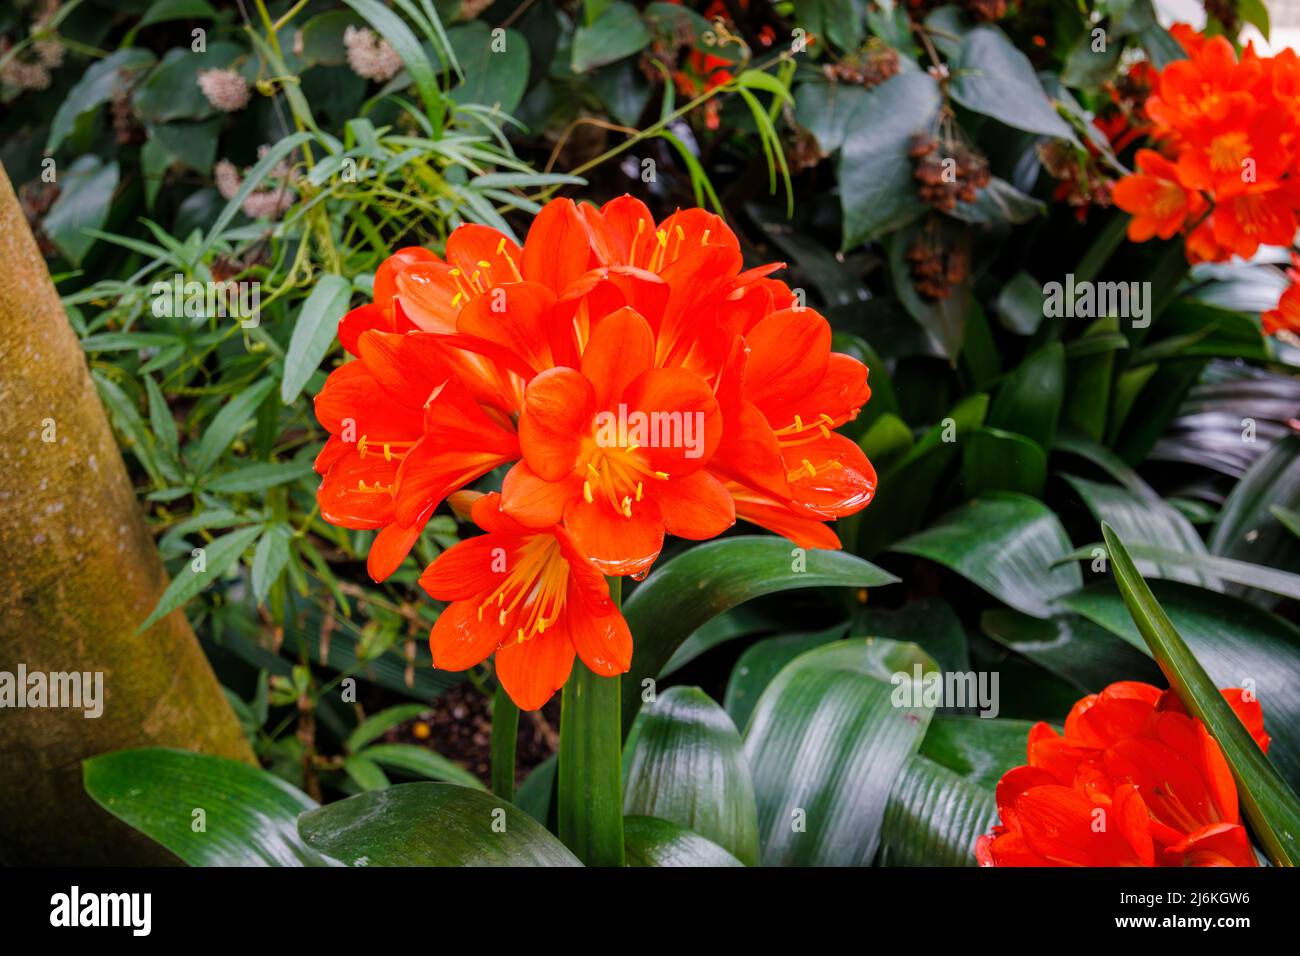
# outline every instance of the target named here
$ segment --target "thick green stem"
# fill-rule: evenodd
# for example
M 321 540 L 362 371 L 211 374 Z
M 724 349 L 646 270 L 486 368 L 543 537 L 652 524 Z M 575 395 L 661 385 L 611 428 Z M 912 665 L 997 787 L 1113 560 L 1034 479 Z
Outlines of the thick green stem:
M 492 792 L 506 801 L 513 801 L 516 766 L 516 744 L 520 710 L 498 682 L 493 703 L 491 734 L 491 776 Z
M 622 806 L 620 704 L 620 679 L 596 676 L 578 659 L 563 691 L 558 766 L 558 826 L 560 839 L 588 866 L 621 866 L 625 863 Z M 616 603 L 620 601 L 621 580 L 613 577 L 609 586 Z

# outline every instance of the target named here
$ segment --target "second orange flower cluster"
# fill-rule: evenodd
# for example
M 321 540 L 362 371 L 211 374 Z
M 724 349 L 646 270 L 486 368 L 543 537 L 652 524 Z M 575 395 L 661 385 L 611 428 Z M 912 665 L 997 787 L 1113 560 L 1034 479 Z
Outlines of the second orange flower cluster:
M 1041 721 L 1030 731 L 1027 749 L 1028 765 L 1010 770 L 998 783 L 996 799 L 1002 823 L 976 843 L 976 856 L 982 866 L 1255 866 L 1257 861 L 1239 814 L 1237 792 L 1228 763 L 1202 722 L 1189 715 L 1176 695 L 1139 682 L 1118 682 L 1077 702 L 1066 718 L 1063 736 Z M 1221 692 L 1265 753 L 1269 743 L 1259 703 L 1237 688 Z
M 741 517 L 811 548 L 840 546 L 826 522 L 864 508 L 873 495 L 877 476 L 857 444 L 833 430 L 855 416 L 870 394 L 865 365 L 832 350 L 830 325 L 770 274 L 779 264 L 743 271 L 738 239 L 719 217 L 693 208 L 656 223 L 644 204 L 626 195 L 598 208 L 556 199 L 540 211 L 522 247 L 492 228 L 466 224 L 450 235 L 443 259 L 419 247 L 396 251 L 376 272 L 373 303 L 356 308 L 340 321 L 339 340 L 356 359 L 334 370 L 316 400 L 316 414 L 331 436 L 315 463 L 323 478 L 318 497 L 324 519 L 342 527 L 379 530 L 367 558 L 371 576 L 380 581 L 397 569 L 441 501 L 500 466 L 509 466 L 500 491 L 475 500 L 471 517 L 487 533 L 452 547 L 427 569 L 420 582 L 434 598 L 451 602 L 430 635 L 434 666 L 455 670 L 471 667 L 495 652 L 498 677 L 518 705 L 539 708 L 568 678 L 575 652 L 596 674 L 617 675 L 630 666 L 632 641 L 603 576 L 644 575 L 659 554 L 666 533 L 697 540 L 719 535 Z
M 1249 258 L 1263 245 L 1292 246 L 1300 218 L 1300 57 L 1288 49 L 1273 57 L 1261 57 L 1248 45 L 1240 57 L 1224 36 L 1207 38 L 1180 24 L 1173 32 L 1190 56 L 1161 69 L 1145 108 L 1157 149 L 1140 149 L 1136 155 L 1137 172 L 1118 181 L 1112 195 L 1117 206 L 1133 215 L 1128 236 L 1136 242 L 1185 234 L 1188 257 L 1193 261 L 1224 261 L 1234 255 Z M 1273 312 L 1265 317 L 1266 332 L 1300 328 L 1300 309 Z

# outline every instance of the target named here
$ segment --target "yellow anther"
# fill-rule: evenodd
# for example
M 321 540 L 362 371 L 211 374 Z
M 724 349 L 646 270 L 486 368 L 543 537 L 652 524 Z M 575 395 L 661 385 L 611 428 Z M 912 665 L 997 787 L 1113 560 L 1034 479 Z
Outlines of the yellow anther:
M 823 424 L 818 426 L 824 438 L 829 438 L 831 434 L 829 429 L 826 425 Z
M 631 507 L 631 497 L 624 497 L 621 507 L 621 510 L 624 515 L 629 518 L 632 516 Z
M 500 255 L 504 252 L 506 244 L 506 239 L 503 235 L 500 240 L 496 249 L 496 253 Z
M 804 468 L 811 477 L 815 477 L 817 473 L 817 470 L 808 459 L 803 459 L 802 464 Z
M 834 425 L 834 419 L 826 413 L 820 413 L 819 415 L 820 419 L 828 425 Z
M 599 480 L 601 476 L 599 470 L 594 467 L 590 462 L 587 462 L 586 466 L 589 472 L 593 478 Z
M 701 240 L 701 244 L 707 244 L 710 234 L 711 230 L 707 229 L 703 232 Z
M 452 299 L 452 303 L 453 307 L 458 306 L 463 297 L 463 292 L 457 292 Z
M 629 453 L 636 451 L 640 448 L 639 444 L 633 443 L 626 448 Z
M 799 414 L 795 414 L 794 418 L 796 431 L 802 431 L 804 426 L 803 425 L 801 417 Z
M 481 260 L 476 263 L 481 268 L 490 270 L 491 266 L 490 262 L 483 260 Z
M 657 230 L 656 236 L 660 246 L 666 248 L 668 240 L 668 236 L 666 230 Z
M 635 499 L 638 503 L 642 500 L 643 494 L 643 483 L 638 482 L 636 486 Z
M 660 471 L 656 471 L 654 474 L 655 478 L 659 480 L 669 480 L 669 474 L 665 472 Z
M 584 481 L 583 488 L 583 494 L 584 500 L 588 503 L 593 503 L 593 496 L 591 486 L 589 481 Z

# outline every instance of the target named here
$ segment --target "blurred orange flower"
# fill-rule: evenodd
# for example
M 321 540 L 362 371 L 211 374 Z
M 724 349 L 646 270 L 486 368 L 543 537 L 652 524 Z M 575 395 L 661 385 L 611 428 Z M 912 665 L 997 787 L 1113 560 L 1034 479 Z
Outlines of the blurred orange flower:
M 1030 730 L 1027 747 L 1028 765 L 1010 770 L 999 783 L 996 796 L 1001 823 L 976 842 L 976 857 L 982 866 L 1253 866 L 1257 863 L 1238 810 L 1237 792 L 1226 759 L 1202 723 L 1188 714 L 1175 694 L 1140 682 L 1118 682 L 1077 702 L 1066 718 L 1063 736 L 1041 721 Z M 1235 688 L 1222 693 L 1265 753 L 1269 743 L 1259 703 Z

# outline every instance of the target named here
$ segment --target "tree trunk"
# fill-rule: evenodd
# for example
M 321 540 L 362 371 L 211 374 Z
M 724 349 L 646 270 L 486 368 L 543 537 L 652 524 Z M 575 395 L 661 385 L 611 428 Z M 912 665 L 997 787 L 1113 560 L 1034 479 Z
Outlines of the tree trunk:
M 90 719 L 81 708 L 0 706 L 0 862 L 11 864 L 142 863 L 174 858 L 103 811 L 83 792 L 81 759 L 121 748 L 164 745 L 252 761 L 252 753 L 195 636 L 181 611 L 170 614 L 145 632 L 135 634 L 168 582 L 80 348 L 4 169 L 0 165 L 0 672 L 17 673 L 102 672 L 102 716 Z

